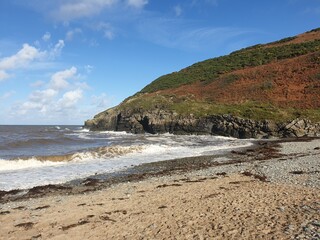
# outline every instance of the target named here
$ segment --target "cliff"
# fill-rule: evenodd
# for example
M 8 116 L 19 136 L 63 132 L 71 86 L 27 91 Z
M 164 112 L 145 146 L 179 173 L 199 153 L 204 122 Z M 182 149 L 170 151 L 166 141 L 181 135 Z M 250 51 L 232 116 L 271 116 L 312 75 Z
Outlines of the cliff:
M 182 116 L 174 112 L 169 112 L 161 109 L 150 111 L 142 111 L 135 109 L 127 111 L 112 112 L 108 111 L 92 119 L 85 122 L 85 126 L 93 130 L 124 131 L 134 133 L 149 133 L 153 134 L 160 133 L 187 134 L 208 134 L 234 137 L 239 138 L 260 138 L 283 137 L 320 136 L 320 123 L 313 124 L 310 120 L 302 119 L 296 119 L 290 122 L 284 123 L 278 123 L 268 120 L 254 121 L 256 120 L 245 119 L 226 114 L 224 115 L 214 115 L 206 117 L 196 117 L 192 115 L 186 116 Z
M 211 134 L 244 138 L 258 138 L 304 136 L 316 136 L 320 134 L 320 70 L 320 29 L 314 29 L 309 32 L 268 44 L 258 45 L 237 51 L 225 56 L 211 59 L 195 64 L 180 71 L 160 77 L 144 88 L 138 93 L 124 101 L 119 105 L 97 115 L 91 120 L 85 121 L 85 127 L 95 130 L 125 131 L 135 133 L 163 133 L 168 132 L 178 134 Z

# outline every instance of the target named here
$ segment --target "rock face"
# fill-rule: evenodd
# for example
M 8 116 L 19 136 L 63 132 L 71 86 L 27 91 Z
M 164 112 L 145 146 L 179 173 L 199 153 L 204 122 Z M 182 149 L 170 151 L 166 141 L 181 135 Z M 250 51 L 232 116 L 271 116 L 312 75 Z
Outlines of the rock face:
M 312 124 L 311 121 L 303 119 L 296 119 L 291 122 L 278 124 L 268 120 L 260 121 L 255 121 L 248 119 L 244 119 L 230 115 L 216 115 L 198 118 L 192 115 L 186 116 L 181 116 L 174 112 L 158 109 L 150 111 L 136 110 L 125 110 L 119 111 L 116 109 L 109 109 L 108 111 L 98 114 L 91 120 L 85 121 L 85 127 L 95 131 L 103 130 L 116 131 L 124 131 L 134 133 L 148 133 L 155 134 L 160 133 L 187 134 L 208 134 L 233 137 L 238 138 L 261 138 L 286 137 L 320 136 L 320 123 Z
M 283 137 L 292 137 L 311 136 L 320 136 L 320 123 L 314 124 L 309 120 L 305 119 L 296 119 L 284 126 L 282 133 Z

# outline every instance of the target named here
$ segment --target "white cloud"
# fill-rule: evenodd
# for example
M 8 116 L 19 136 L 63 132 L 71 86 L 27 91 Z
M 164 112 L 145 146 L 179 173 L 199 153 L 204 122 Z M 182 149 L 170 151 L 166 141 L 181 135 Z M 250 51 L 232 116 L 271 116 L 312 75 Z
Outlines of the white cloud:
M 37 41 L 34 41 L 34 46 L 38 47 L 38 49 L 41 45 L 39 40 L 35 40 Z
M 0 71 L 5 71 L 5 70 L 17 68 L 26 66 L 29 63 L 36 59 L 38 59 L 44 56 L 45 52 L 40 51 L 34 47 L 29 45 L 30 44 L 23 44 L 23 46 L 21 50 L 20 50 L 15 54 L 9 57 L 4 58 L 0 60 Z
M 315 15 L 320 15 L 320 7 L 310 8 L 311 7 L 304 9 L 303 14 L 310 15 L 310 14 Z
M 81 89 L 77 89 L 75 90 L 66 92 L 58 101 L 59 110 L 62 109 L 70 108 L 74 107 L 83 96 L 83 93 Z
M 39 90 L 32 92 L 29 96 L 28 100 L 25 102 L 16 107 L 17 109 L 17 113 L 21 115 L 24 115 L 33 111 L 36 111 L 32 114 L 36 115 L 37 113 L 38 112 L 42 114 L 46 114 L 48 112 L 52 113 L 51 112 L 53 107 L 55 103 L 54 99 L 57 95 L 58 93 L 59 92 L 53 89 L 47 89 L 43 90 Z
M 147 21 L 139 22 L 138 30 L 142 36 L 144 38 L 154 43 L 165 47 L 182 49 L 184 50 L 199 51 L 211 49 L 217 49 L 228 44 L 228 42 L 246 34 L 253 32 L 249 30 L 225 27 L 196 27 L 194 22 L 174 19 L 151 18 Z
M 67 0 L 62 2 L 61 3 L 61 4 L 57 6 L 55 10 L 51 13 L 54 19 L 61 21 L 68 21 L 76 19 L 85 17 L 89 17 L 100 13 L 103 9 L 107 7 L 110 7 L 119 1 L 117 0 Z
M 180 5 L 178 5 L 174 7 L 174 11 L 176 16 L 180 16 L 182 13 L 182 9 Z
M 39 110 L 43 109 L 42 104 L 40 103 L 35 102 L 27 101 L 16 107 L 17 109 L 17 113 L 20 115 L 24 115 L 28 113 L 28 112 L 32 110 L 36 110 L 39 109 Z
M 4 100 L 5 99 L 9 98 L 15 94 L 17 92 L 13 91 L 11 91 L 4 93 L 1 97 L 0 95 L 0 99 Z
M 23 44 L 22 48 L 18 52 L 11 56 L 0 59 L 0 81 L 7 79 L 12 76 L 7 71 L 18 69 L 22 69 L 26 68 L 30 69 L 39 68 L 46 68 L 53 63 L 48 62 L 54 59 L 60 55 L 62 50 L 64 46 L 64 40 L 59 40 L 52 49 L 41 51 L 40 49 L 30 45 L 27 43 Z
M 100 94 L 102 95 L 96 96 L 97 95 L 92 96 L 92 105 L 96 107 L 95 108 L 99 109 L 97 110 L 99 111 L 103 110 L 109 107 L 110 107 L 112 101 L 111 100 L 105 93 Z
M 51 34 L 48 32 L 47 32 L 43 35 L 42 40 L 46 42 L 50 40 L 51 38 Z
M 191 6 L 192 6 L 205 3 L 213 6 L 217 6 L 218 4 L 218 0 L 192 0 Z
M 31 87 L 40 87 L 44 85 L 46 83 L 43 81 L 39 80 L 30 84 Z
M 149 0 L 49 0 L 45 1 L 35 0 L 28 0 L 27 3 L 19 3 L 25 6 L 28 6 L 37 11 L 57 22 L 63 23 L 67 27 L 71 21 L 86 18 L 91 18 L 103 13 L 109 10 L 108 14 L 116 12 L 120 10 L 125 18 L 128 13 L 128 7 L 132 9 L 141 9 L 148 4 Z M 21 2 L 25 1 L 20 0 Z
M 95 28 L 99 31 L 103 32 L 103 36 L 109 40 L 112 40 L 115 36 L 114 31 L 110 23 L 100 22 L 101 23 L 97 24 Z
M 50 57 L 53 58 L 54 58 L 60 55 L 62 50 L 63 49 L 65 45 L 63 40 L 59 40 L 55 45 L 53 49 L 51 49 L 50 53 Z
M 143 8 L 147 3 L 148 5 L 148 0 L 127 0 L 128 7 L 129 6 L 131 6 L 137 8 Z
M 66 70 L 55 73 L 51 78 L 50 85 L 52 88 L 57 90 L 66 89 L 69 85 L 68 79 L 74 78 L 77 72 L 77 68 L 73 67 L 70 67 L 72 68 Z
M 54 98 L 58 93 L 59 92 L 53 89 L 46 89 L 44 90 L 38 90 L 31 93 L 27 101 L 18 106 L 17 107 L 17 113 L 21 115 L 27 114 L 31 111 L 35 111 L 44 114 L 53 106 L 54 106 Z
M 84 67 L 86 71 L 88 74 L 91 73 L 94 68 L 94 67 L 90 65 L 87 65 Z
M 29 97 L 30 101 L 32 102 L 41 103 L 43 104 L 51 102 L 51 101 L 58 93 L 59 92 L 53 89 L 47 89 L 45 90 L 38 90 L 33 92 Z
M 218 4 L 218 0 L 205 0 L 205 2 L 214 6 L 217 6 Z
M 10 77 L 11 76 L 4 71 L 5 70 L 0 70 L 0 82 Z
M 88 88 L 85 82 L 82 83 L 70 81 L 68 89 L 53 89 L 49 81 L 48 83 L 40 86 L 40 89 L 37 89 L 30 93 L 27 99 L 22 102 L 18 102 L 10 107 L 9 113 L 11 119 L 17 123 L 22 123 L 17 119 L 21 119 L 23 123 L 44 124 L 81 124 L 83 120 L 88 119 L 98 112 L 110 107 L 111 103 L 111 100 L 105 93 L 98 96 L 91 96 L 89 100 L 84 102 L 85 92 Z M 51 76 L 51 80 L 55 76 L 63 73 L 67 76 L 71 76 L 73 74 L 67 74 L 70 69 L 66 69 L 65 71 L 61 71 Z M 8 98 L 13 94 L 17 94 L 14 92 L 10 92 L 0 95 L 0 99 Z
M 80 89 L 86 90 L 93 89 L 85 82 L 76 82 L 75 81 L 74 86 Z
M 77 70 L 74 66 L 69 69 L 59 71 L 53 74 L 48 84 L 46 84 L 42 81 L 39 81 L 33 84 L 35 86 L 39 85 L 39 87 L 48 86 L 45 88 L 36 90 L 31 93 L 26 101 L 17 105 L 12 108 L 12 112 L 14 112 L 19 115 L 33 115 L 33 118 L 41 117 L 42 120 L 47 119 L 58 119 L 62 116 L 74 116 L 74 111 L 77 112 L 78 110 L 77 106 L 76 106 L 83 96 L 83 90 L 81 90 L 86 88 L 77 82 L 75 83 L 69 82 L 67 81 L 76 77 Z
M 66 40 L 68 41 L 72 41 L 75 35 L 78 34 L 82 33 L 82 29 L 78 28 L 74 28 L 76 29 L 70 30 L 66 33 Z

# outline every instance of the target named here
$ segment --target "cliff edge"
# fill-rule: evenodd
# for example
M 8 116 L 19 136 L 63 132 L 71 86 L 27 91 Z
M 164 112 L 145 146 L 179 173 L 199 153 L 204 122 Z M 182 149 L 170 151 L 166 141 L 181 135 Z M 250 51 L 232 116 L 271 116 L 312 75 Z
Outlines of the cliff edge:
M 135 133 L 163 133 L 168 132 L 176 134 L 210 134 L 246 138 L 294 137 L 307 136 L 320 136 L 320 28 L 296 36 L 283 39 L 269 44 L 257 45 L 234 52 L 228 55 L 200 62 L 174 73 L 159 77 L 133 96 L 128 98 L 117 106 L 98 114 L 93 119 L 85 121 L 85 127 L 94 130 L 125 131 Z

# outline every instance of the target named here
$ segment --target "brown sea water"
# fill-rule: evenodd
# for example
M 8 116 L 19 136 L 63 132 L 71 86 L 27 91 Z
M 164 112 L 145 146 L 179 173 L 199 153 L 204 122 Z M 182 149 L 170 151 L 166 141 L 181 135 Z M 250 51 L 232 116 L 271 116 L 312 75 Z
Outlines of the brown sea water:
M 61 183 L 80 178 L 87 177 L 91 175 L 105 173 L 112 173 L 144 163 L 194 156 L 212 155 L 236 148 L 250 145 L 252 141 L 212 136 L 179 135 L 165 134 L 160 135 L 140 134 L 131 134 L 123 132 L 91 132 L 79 126 L 0 126 L 0 190 L 25 189 L 41 185 Z

